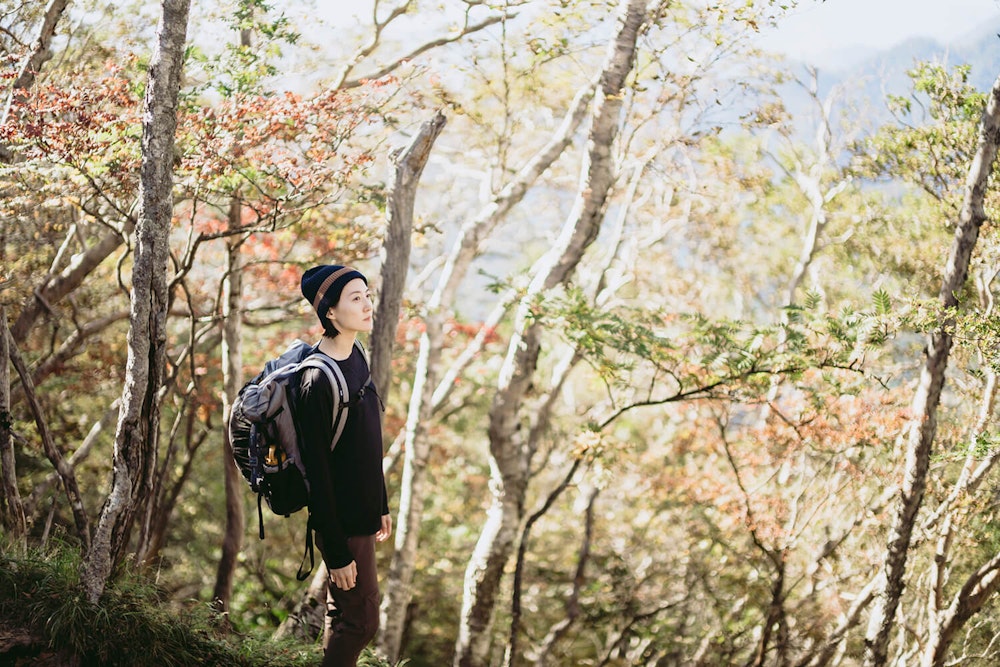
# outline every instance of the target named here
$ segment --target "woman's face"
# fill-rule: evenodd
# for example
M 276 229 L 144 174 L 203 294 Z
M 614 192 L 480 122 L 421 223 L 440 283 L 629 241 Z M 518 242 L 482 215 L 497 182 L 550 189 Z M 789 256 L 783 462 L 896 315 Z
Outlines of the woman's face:
M 327 311 L 327 316 L 338 330 L 343 333 L 371 332 L 373 325 L 372 319 L 373 311 L 373 305 L 372 294 L 364 280 L 356 278 L 346 284 L 341 293 L 338 303 Z

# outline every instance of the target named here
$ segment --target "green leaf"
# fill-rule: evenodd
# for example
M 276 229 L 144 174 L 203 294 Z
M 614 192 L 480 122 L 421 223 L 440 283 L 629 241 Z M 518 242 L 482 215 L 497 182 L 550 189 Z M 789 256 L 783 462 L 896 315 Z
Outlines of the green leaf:
M 818 292 L 814 290 L 810 290 L 806 293 L 805 297 L 804 308 L 811 310 L 816 309 L 820 304 L 822 300 L 822 295 Z
M 880 289 L 873 294 L 873 302 L 877 315 L 888 315 L 891 311 L 891 298 L 885 290 Z

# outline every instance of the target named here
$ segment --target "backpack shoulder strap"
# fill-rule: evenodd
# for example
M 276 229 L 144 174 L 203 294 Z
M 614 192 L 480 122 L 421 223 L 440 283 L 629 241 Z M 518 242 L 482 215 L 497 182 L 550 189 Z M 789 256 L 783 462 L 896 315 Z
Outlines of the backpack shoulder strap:
M 354 342 L 354 347 L 360 351 L 362 355 L 365 360 L 366 364 L 370 363 L 367 352 L 360 340 L 356 338 Z
M 368 376 L 366 380 L 362 385 L 362 392 L 372 381 L 371 363 L 366 350 L 360 340 L 355 339 L 354 346 L 358 349 L 362 356 L 368 369 Z
M 298 365 L 298 370 L 303 370 L 308 367 L 319 369 L 325 373 L 332 389 L 334 403 L 332 407 L 333 431 L 333 438 L 330 446 L 331 450 L 335 447 L 341 436 L 347 419 L 347 411 L 343 408 L 347 406 L 349 399 L 347 382 L 339 366 L 336 362 L 322 354 L 312 354 Z

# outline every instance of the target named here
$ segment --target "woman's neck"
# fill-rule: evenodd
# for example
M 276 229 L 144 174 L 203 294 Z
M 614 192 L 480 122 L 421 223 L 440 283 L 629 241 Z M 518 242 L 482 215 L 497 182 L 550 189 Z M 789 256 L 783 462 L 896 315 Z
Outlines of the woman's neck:
M 323 336 L 319 348 L 323 352 L 334 359 L 339 361 L 343 361 L 350 357 L 353 350 L 356 338 L 356 334 L 350 335 L 343 332 L 334 337 Z

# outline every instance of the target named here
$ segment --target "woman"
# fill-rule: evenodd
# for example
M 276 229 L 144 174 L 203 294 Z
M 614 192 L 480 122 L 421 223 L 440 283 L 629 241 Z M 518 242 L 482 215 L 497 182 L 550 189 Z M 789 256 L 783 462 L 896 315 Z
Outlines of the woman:
M 325 265 L 308 269 L 301 278 L 301 292 L 314 308 L 325 332 L 316 352 L 332 358 L 342 369 L 349 389 L 348 416 L 343 432 L 332 451 L 329 446 L 333 438 L 333 389 L 325 373 L 312 367 L 302 372 L 297 420 L 303 440 L 303 457 L 310 486 L 310 525 L 329 572 L 323 667 L 354 666 L 363 648 L 375 637 L 379 622 L 379 594 L 374 543 L 387 540 L 392 533 L 382 466 L 381 402 L 372 383 L 367 361 L 356 341 L 359 333 L 372 331 L 373 304 L 366 277 L 351 267 Z

